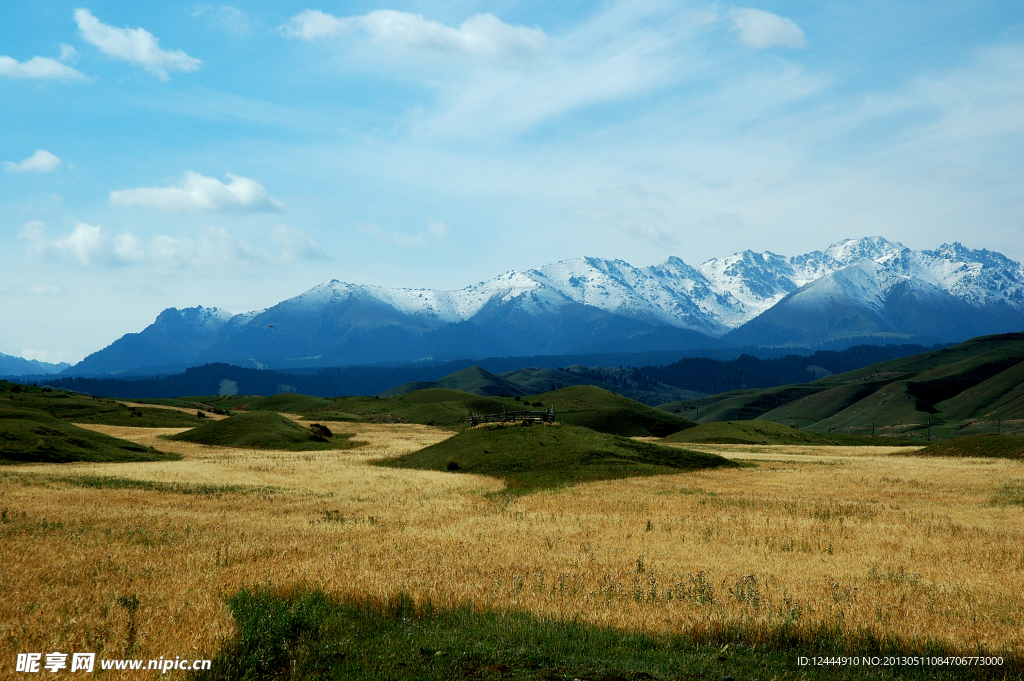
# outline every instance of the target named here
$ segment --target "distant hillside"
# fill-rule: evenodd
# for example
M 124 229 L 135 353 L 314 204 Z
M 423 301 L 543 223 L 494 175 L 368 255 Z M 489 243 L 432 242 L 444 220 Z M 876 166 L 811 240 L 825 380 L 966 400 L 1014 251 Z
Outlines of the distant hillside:
M 930 424 L 945 428 L 943 437 L 949 436 L 951 427 L 969 427 L 976 422 L 991 422 L 993 427 L 1005 420 L 1024 420 L 1024 334 L 1014 333 L 980 337 L 949 348 L 892 360 L 823 378 L 803 385 L 789 385 L 757 390 L 731 391 L 696 400 L 665 404 L 661 408 L 701 422 L 756 419 L 794 425 L 816 431 L 859 428 L 861 433 L 873 423 L 876 428 L 899 429 L 908 424 Z
M 237 413 L 241 412 L 270 411 L 298 414 L 307 420 L 332 421 L 410 422 L 456 429 L 465 428 L 469 411 L 491 414 L 524 409 L 555 409 L 557 422 L 584 426 L 597 431 L 624 436 L 663 436 L 694 426 L 688 419 L 642 404 L 596 386 L 573 386 L 559 390 L 528 397 L 504 397 L 486 396 L 449 388 L 430 388 L 412 391 L 389 397 L 371 397 L 351 396 L 328 399 L 301 395 L 285 394 L 266 397 L 254 396 L 209 396 L 151 400 L 156 403 L 192 408 L 203 405 Z
M 193 395 L 268 395 L 291 392 L 323 397 L 351 395 L 393 395 L 429 387 L 452 388 L 485 395 L 535 395 L 571 385 L 595 385 L 651 406 L 739 388 L 763 387 L 810 381 L 829 372 L 838 373 L 884 360 L 916 354 L 926 349 L 916 345 L 862 345 L 839 351 L 819 351 L 806 357 L 790 355 L 759 359 L 748 354 L 734 359 L 682 358 L 661 366 L 629 367 L 626 361 L 669 361 L 679 355 L 574 355 L 553 357 L 489 358 L 476 367 L 468 360 L 439 364 L 419 364 L 400 366 L 338 367 L 286 372 L 218 364 L 195 367 L 173 375 L 125 378 L 36 377 L 40 381 L 58 388 L 102 396 L 137 399 L 148 398 L 172 398 Z
M 38 375 L 57 374 L 71 366 L 66 363 L 53 364 L 36 360 L 28 360 L 21 357 L 13 356 L 0 353 L 0 376 L 11 377 Z

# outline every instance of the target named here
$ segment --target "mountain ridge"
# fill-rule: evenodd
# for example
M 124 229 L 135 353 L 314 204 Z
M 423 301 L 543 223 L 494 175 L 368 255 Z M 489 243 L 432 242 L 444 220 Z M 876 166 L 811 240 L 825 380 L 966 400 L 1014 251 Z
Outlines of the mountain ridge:
M 64 373 L 101 375 L 166 364 L 282 360 L 341 365 L 437 358 L 504 356 L 585 352 L 624 352 L 738 345 L 812 347 L 839 340 L 864 337 L 927 343 L 958 341 L 973 335 L 1020 329 L 1024 324 L 1024 267 L 990 250 L 971 250 L 956 242 L 930 251 L 915 251 L 880 237 L 841 240 L 825 249 L 791 257 L 748 251 L 690 266 L 674 255 L 658 265 L 637 268 L 621 260 L 580 257 L 521 272 L 514 271 L 453 291 L 379 287 L 331 280 L 266 309 L 234 315 L 217 308 L 168 308 L 143 332 L 126 335 Z M 934 311 L 935 318 L 914 311 L 922 306 Z

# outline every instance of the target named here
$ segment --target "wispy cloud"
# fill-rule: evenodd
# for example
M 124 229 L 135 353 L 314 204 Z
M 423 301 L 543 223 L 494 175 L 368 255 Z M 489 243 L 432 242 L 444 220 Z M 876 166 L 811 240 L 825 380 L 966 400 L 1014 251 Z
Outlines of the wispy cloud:
M 61 50 L 60 61 L 66 63 L 76 63 L 78 56 L 77 50 L 73 46 L 66 44 L 60 44 Z
M 284 224 L 278 224 L 272 232 L 272 240 L 280 247 L 282 257 L 286 260 L 327 260 L 328 256 L 321 246 L 303 231 Z
M 427 241 L 425 234 L 412 235 L 388 231 L 376 224 L 367 224 L 358 228 L 361 233 L 371 235 L 381 242 L 402 247 L 413 247 L 425 245 Z
M 78 221 L 69 233 L 50 237 L 42 221 L 30 221 L 23 226 L 21 234 L 27 240 L 30 253 L 86 267 L 115 268 L 133 266 L 144 267 L 154 270 L 180 270 L 227 271 L 299 261 L 328 259 L 323 249 L 300 229 L 280 225 L 271 233 L 271 240 L 280 247 L 277 253 L 257 247 L 221 228 L 209 227 L 190 237 L 160 234 L 144 239 L 127 230 L 114 234 L 100 226 Z
M 528 57 L 546 49 L 548 42 L 547 36 L 538 28 L 506 24 L 492 14 L 477 14 L 465 20 L 457 27 L 451 27 L 425 18 L 421 15 L 391 10 L 377 10 L 361 16 L 339 17 L 316 10 L 306 10 L 293 17 L 279 29 L 286 37 L 307 40 L 330 38 L 367 39 L 388 52 L 424 52 L 455 56 L 461 55 L 494 60 Z
M 617 4 L 564 34 L 552 38 L 543 58 L 518 69 L 504 67 L 451 69 L 425 81 L 439 89 L 435 107 L 425 108 L 426 120 L 417 120 L 417 129 L 432 137 L 476 137 L 490 140 L 509 134 L 515 135 L 591 107 L 634 99 L 701 75 L 707 68 L 702 42 L 722 19 L 712 12 L 680 10 L 665 3 L 624 3 Z
M 191 8 L 191 13 L 193 17 L 210 16 L 216 20 L 229 30 L 239 35 L 244 35 L 250 31 L 250 20 L 248 15 L 239 9 L 229 5 L 223 5 L 219 7 L 215 7 L 210 5 L 198 5 Z
M 168 80 L 168 71 L 192 72 L 198 70 L 202 62 L 180 50 L 169 51 L 160 48 L 158 39 L 143 28 L 117 28 L 104 24 L 86 9 L 81 8 L 74 10 L 74 18 L 85 41 L 97 47 L 106 55 L 142 66 L 162 80 Z
M 32 156 L 20 162 L 14 162 L 8 161 L 4 162 L 4 169 L 10 172 L 24 172 L 29 171 L 46 173 L 54 170 L 61 165 L 61 159 L 47 150 L 39 149 Z
M 109 197 L 111 204 L 122 206 L 140 206 L 168 212 L 266 211 L 282 210 L 283 206 L 269 195 L 268 191 L 255 180 L 227 173 L 228 183 L 188 170 L 173 187 L 153 187 L 111 191 Z
M 74 80 L 89 80 L 86 76 L 77 70 L 50 58 L 36 56 L 26 62 L 20 62 L 9 56 L 0 56 L 0 77 L 4 77 L 16 79 L 52 79 L 69 81 Z
M 430 241 L 443 242 L 448 238 L 449 228 L 443 223 L 434 219 L 429 219 L 427 229 L 422 232 L 415 234 L 388 231 L 376 224 L 363 225 L 358 228 L 361 233 L 373 236 L 381 242 L 402 247 L 417 247 L 427 245 Z
M 740 41 L 752 48 L 763 49 L 778 46 L 793 48 L 802 48 L 807 46 L 806 38 L 802 29 L 790 19 L 762 10 L 751 8 L 735 8 L 730 13 L 734 30 L 738 31 Z

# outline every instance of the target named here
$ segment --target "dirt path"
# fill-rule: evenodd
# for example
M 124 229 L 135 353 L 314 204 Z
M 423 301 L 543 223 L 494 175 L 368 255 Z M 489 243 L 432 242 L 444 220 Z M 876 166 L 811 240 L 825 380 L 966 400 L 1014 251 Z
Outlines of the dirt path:
M 123 402 L 127 406 L 137 408 L 147 408 L 173 410 L 194 415 L 196 411 L 204 411 L 206 417 L 215 420 L 220 420 L 228 417 L 225 415 L 220 415 L 195 408 L 188 408 L 165 405 L 161 405 L 130 402 Z

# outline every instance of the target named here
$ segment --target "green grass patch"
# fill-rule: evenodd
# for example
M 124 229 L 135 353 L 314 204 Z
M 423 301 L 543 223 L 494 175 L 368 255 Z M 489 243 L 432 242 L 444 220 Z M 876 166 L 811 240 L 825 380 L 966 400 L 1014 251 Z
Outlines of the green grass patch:
M 719 626 L 672 636 L 621 631 L 577 622 L 564 622 L 516 612 L 481 611 L 468 606 L 445 610 L 403 594 L 384 601 L 355 596 L 332 597 L 316 590 L 259 588 L 241 590 L 227 601 L 236 623 L 236 633 L 214 657 L 210 670 L 193 674 L 194 681 L 308 679 L 455 681 L 461 679 L 488 681 L 501 679 L 530 680 L 577 679 L 588 681 L 707 679 L 839 680 L 877 678 L 918 679 L 1021 679 L 1024 663 L 1019 655 L 1004 655 L 1002 666 L 985 667 L 798 665 L 798 657 L 846 655 L 865 656 L 952 655 L 958 651 L 931 641 L 907 642 L 846 633 L 826 624 L 803 633 L 783 624 L 773 627 Z
M 913 453 L 914 456 L 974 457 L 987 458 L 1024 459 L 1024 436 L 1018 435 L 971 435 L 952 439 L 930 445 Z
M 223 485 L 200 483 L 163 482 L 148 480 L 139 480 L 125 477 L 85 475 L 77 476 L 63 476 L 26 473 L 1 473 L 0 477 L 11 478 L 23 483 L 33 485 L 61 484 L 71 486 L 98 489 L 130 489 L 161 493 L 188 495 L 202 495 L 206 496 L 230 494 L 245 495 L 253 494 L 268 495 L 280 493 L 281 489 L 270 486 L 238 485 Z
M 25 463 L 60 463 L 80 461 L 97 462 L 125 462 L 179 460 L 180 455 L 163 453 L 151 448 L 77 427 L 62 420 L 36 410 L 13 409 L 0 402 L 0 464 Z
M 665 442 L 721 444 L 782 445 L 803 445 L 892 446 L 906 444 L 919 447 L 919 443 L 909 443 L 889 438 L 876 438 L 838 434 L 829 435 L 809 432 L 791 426 L 765 421 L 754 420 L 705 423 L 665 438 Z
M 716 467 L 740 465 L 717 455 L 693 452 L 601 433 L 583 427 L 567 425 L 516 425 L 490 424 L 469 429 L 453 437 L 410 454 L 380 463 L 392 467 L 459 472 L 487 475 L 505 480 L 509 492 L 522 493 L 584 482 L 639 476 L 671 474 Z
M 273 449 L 299 451 L 350 448 L 360 443 L 350 440 L 351 434 L 334 433 L 328 428 L 306 428 L 293 421 L 274 412 L 262 411 L 238 412 L 225 419 L 210 421 L 199 427 L 168 437 L 173 440 L 235 448 Z

